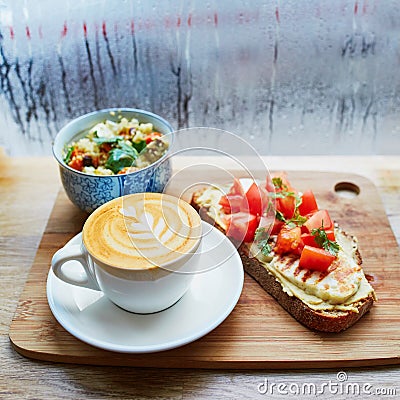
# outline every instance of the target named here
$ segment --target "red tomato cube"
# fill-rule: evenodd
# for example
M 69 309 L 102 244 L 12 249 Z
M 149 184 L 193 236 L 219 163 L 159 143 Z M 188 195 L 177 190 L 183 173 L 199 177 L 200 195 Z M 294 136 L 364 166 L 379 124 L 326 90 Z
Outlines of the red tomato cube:
M 302 197 L 302 201 L 299 207 L 299 211 L 301 215 L 305 216 L 306 215 L 314 212 L 318 210 L 317 202 L 313 193 L 311 190 L 308 190 L 303 193 Z
M 231 237 L 236 240 L 240 242 L 249 242 L 253 241 L 255 232 L 258 226 L 259 220 L 256 216 L 249 213 L 243 212 L 238 212 L 229 216 L 228 224 L 228 228 L 226 233 L 228 237 Z
M 323 225 L 324 230 L 330 230 L 333 228 L 333 224 L 331 219 L 327 210 L 320 210 L 312 214 L 307 221 L 303 225 L 310 234 L 313 229 L 318 229 L 322 227 Z
M 326 271 L 335 259 L 336 257 L 328 252 L 322 249 L 305 245 L 300 257 L 299 266 L 300 268 L 304 268 L 312 270 Z

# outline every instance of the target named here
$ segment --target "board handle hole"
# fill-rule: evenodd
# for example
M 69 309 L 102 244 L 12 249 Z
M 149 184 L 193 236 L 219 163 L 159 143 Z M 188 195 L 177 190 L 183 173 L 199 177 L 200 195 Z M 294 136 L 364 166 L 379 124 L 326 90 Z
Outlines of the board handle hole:
M 356 184 L 349 182 L 340 182 L 335 185 L 334 189 L 338 196 L 343 197 L 341 198 L 346 198 L 350 199 L 355 197 L 359 195 L 360 193 L 360 188 Z

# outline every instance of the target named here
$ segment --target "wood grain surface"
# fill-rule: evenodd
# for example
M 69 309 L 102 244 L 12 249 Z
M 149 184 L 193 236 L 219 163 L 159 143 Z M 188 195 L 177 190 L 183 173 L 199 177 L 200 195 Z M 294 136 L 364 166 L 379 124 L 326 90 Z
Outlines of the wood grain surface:
M 400 256 L 396 240 L 392 232 L 377 191 L 372 182 L 358 175 L 327 172 L 306 172 L 298 171 L 288 174 L 292 184 L 300 190 L 313 189 L 321 208 L 329 209 L 333 219 L 339 222 L 345 231 L 358 236 L 365 272 L 373 277 L 373 283 L 379 300 L 369 313 L 354 326 L 340 334 L 325 334 L 311 331 L 299 324 L 289 315 L 251 278 L 247 276 L 241 297 L 233 312 L 220 326 L 203 338 L 181 348 L 159 353 L 134 355 L 107 352 L 88 345 L 74 338 L 59 325 L 51 313 L 47 302 L 45 286 L 51 258 L 55 251 L 81 230 L 86 215 L 75 209 L 61 190 L 51 215 L 10 329 L 10 338 L 17 351 L 26 356 L 44 360 L 90 364 L 174 368 L 321 368 L 393 364 L 400 363 L 400 355 L 393 352 L 393 347 L 400 347 L 400 315 L 398 311 L 400 295 Z M 338 184 L 350 183 L 359 187 L 360 194 L 350 199 L 341 197 L 333 188 Z M 191 174 L 180 178 L 182 188 L 202 179 Z
M 258 392 L 259 385 L 267 380 L 270 384 L 299 386 L 313 384 L 320 388 L 331 381 L 335 384 L 339 369 L 281 370 L 235 370 L 124 368 L 57 363 L 33 360 L 22 356 L 13 349 L 8 336 L 10 325 L 53 205 L 60 186 L 56 163 L 50 158 L 9 158 L 3 155 L 0 148 L 0 347 L 0 399 L 147 399 L 151 398 L 174 399 L 260 399 L 264 398 L 309 399 L 315 397 L 302 393 L 280 396 L 276 391 L 271 395 L 263 395 Z M 400 242 L 400 156 L 375 156 L 371 157 L 353 156 L 299 156 L 295 157 L 265 157 L 266 162 L 271 169 L 306 170 L 318 169 L 326 171 L 359 173 L 371 179 L 377 187 L 387 215 L 398 242 Z M 349 383 L 369 386 L 373 389 L 368 399 L 397 399 L 400 394 L 400 366 L 385 366 L 381 367 L 345 368 Z M 323 399 L 349 399 L 350 395 L 337 391 L 325 391 Z M 179 159 L 174 162 L 176 168 L 182 168 L 191 164 L 192 160 Z M 399 354 L 399 348 L 393 347 L 393 354 Z

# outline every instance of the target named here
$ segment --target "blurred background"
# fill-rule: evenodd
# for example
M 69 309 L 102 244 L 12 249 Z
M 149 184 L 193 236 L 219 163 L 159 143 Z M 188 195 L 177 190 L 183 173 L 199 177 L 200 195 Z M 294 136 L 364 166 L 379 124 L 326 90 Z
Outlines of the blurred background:
M 109 107 L 134 107 L 150 110 L 169 120 L 175 128 L 206 126 L 229 130 L 251 142 L 262 155 L 352 154 L 400 154 L 400 73 L 400 8 L 397 0 L 354 0 L 208 1 L 182 0 L 137 1 L 75 0 L 55 1 L 0 0 L 0 143 L 10 155 L 51 154 L 51 143 L 58 130 L 71 119 L 89 111 Z

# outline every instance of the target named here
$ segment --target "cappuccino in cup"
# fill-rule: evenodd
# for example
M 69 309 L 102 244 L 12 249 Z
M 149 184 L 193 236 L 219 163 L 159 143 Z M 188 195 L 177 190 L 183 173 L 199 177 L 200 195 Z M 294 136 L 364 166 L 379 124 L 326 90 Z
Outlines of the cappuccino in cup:
M 65 247 L 56 252 L 52 261 L 52 268 L 56 276 L 71 284 L 103 291 L 106 296 L 117 305 L 129 311 L 140 313 L 149 313 L 159 311 L 172 305 L 181 298 L 188 289 L 193 273 L 185 273 L 185 267 L 195 255 L 201 240 L 201 220 L 194 208 L 181 199 L 166 194 L 152 193 L 140 193 L 125 196 L 112 200 L 95 210 L 88 218 L 84 225 L 82 235 L 82 245 Z M 75 260 L 81 263 L 88 277 L 86 282 L 71 279 L 69 274 L 64 274 L 61 267 L 68 260 Z
M 199 240 L 201 233 L 200 217 L 194 209 L 186 202 L 170 195 L 155 193 L 144 193 L 125 196 L 111 201 L 93 212 L 88 218 L 83 229 L 83 242 L 88 252 L 104 263 L 125 269 L 146 269 L 169 265 L 182 256 L 191 252 Z

